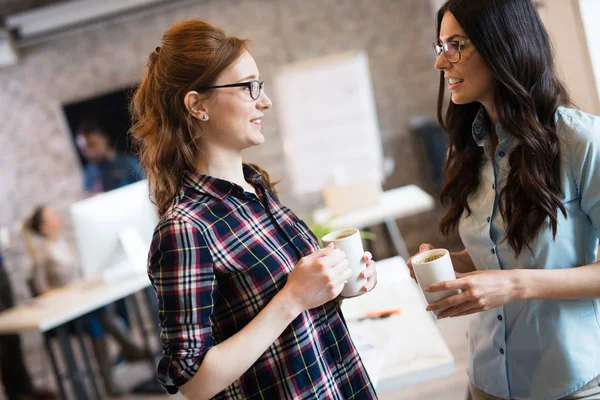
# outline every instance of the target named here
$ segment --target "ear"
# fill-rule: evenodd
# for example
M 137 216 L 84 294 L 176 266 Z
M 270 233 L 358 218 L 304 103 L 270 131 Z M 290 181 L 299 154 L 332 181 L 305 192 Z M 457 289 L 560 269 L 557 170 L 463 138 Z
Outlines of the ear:
M 195 91 L 190 91 L 186 93 L 184 99 L 184 103 L 189 113 L 196 119 L 201 120 L 202 115 L 208 114 L 208 110 L 206 98 Z

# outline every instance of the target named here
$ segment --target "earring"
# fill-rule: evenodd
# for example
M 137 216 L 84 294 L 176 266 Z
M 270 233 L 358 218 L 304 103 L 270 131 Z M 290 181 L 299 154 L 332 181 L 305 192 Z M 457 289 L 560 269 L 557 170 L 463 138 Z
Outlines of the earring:
M 209 119 L 209 118 L 208 114 L 202 114 L 200 118 L 203 121 L 208 121 Z

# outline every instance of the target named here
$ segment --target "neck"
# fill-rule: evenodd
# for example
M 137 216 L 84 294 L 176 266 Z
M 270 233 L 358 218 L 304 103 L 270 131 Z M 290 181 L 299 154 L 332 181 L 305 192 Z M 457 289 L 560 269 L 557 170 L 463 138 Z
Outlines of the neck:
M 252 187 L 244 180 L 242 157 L 240 152 L 205 147 L 206 151 L 202 152 L 200 160 L 196 163 L 196 172 L 232 182 L 246 189 Z
M 482 104 L 486 110 L 487 113 L 494 128 L 499 121 L 495 106 L 491 100 L 490 102 L 486 102 L 482 103 Z

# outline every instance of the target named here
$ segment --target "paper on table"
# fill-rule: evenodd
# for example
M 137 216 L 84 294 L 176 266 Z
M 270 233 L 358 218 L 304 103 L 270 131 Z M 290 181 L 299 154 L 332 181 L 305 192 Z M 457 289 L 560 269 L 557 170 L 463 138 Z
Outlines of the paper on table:
M 367 320 L 362 322 L 349 324 L 349 328 L 352 339 L 361 357 L 373 385 L 376 387 L 381 375 L 381 370 L 386 360 L 386 354 L 391 342 L 389 333 L 379 327 L 371 321 Z
M 401 280 L 412 280 L 408 274 L 407 270 L 397 271 L 391 271 L 386 269 L 378 270 L 378 284 L 372 291 L 361 296 L 354 298 L 343 300 L 342 309 L 344 316 L 347 320 L 357 320 L 363 318 L 369 313 L 385 310 L 398 309 L 402 309 L 406 294 L 401 291 L 393 289 L 389 289 L 390 286 L 396 288 Z M 410 284 L 416 287 L 416 283 L 412 282 Z

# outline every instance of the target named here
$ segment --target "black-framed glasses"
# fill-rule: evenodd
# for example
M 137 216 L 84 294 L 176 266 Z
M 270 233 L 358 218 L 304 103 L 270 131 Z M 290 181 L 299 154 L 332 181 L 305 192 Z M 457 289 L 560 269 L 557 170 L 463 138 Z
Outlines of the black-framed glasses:
M 237 87 L 247 87 L 249 91 L 250 96 L 253 100 L 257 100 L 259 98 L 264 87 L 264 81 L 260 82 L 257 80 L 251 80 L 251 81 L 239 83 L 222 85 L 214 86 L 207 86 L 198 88 L 198 90 L 204 90 L 220 88 Z
M 433 49 L 436 60 L 443 51 L 445 58 L 451 63 L 458 63 L 461 59 L 461 51 L 464 46 L 471 43 L 470 40 L 462 40 L 458 41 L 449 41 L 440 46 L 439 44 L 433 42 Z

